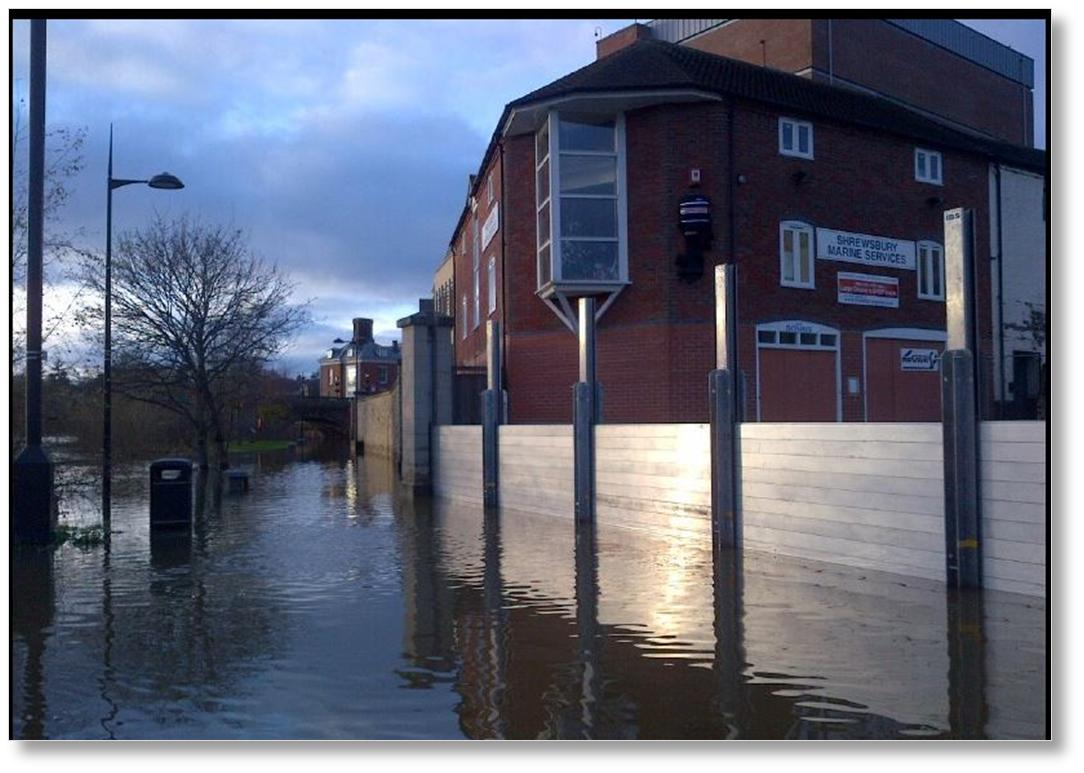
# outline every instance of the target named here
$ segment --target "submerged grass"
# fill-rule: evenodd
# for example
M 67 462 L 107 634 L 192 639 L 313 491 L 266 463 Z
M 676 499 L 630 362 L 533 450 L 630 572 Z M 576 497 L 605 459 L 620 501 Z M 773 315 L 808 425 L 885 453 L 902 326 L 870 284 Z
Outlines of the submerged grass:
M 228 446 L 229 453 L 245 453 L 271 451 L 284 450 L 294 445 L 294 441 L 282 440 L 255 440 L 251 441 L 238 441 L 230 442 Z
M 77 526 L 62 524 L 55 529 L 53 536 L 53 545 L 57 547 L 69 543 L 77 547 L 84 548 L 94 547 L 103 544 L 105 539 L 104 529 L 101 525 Z

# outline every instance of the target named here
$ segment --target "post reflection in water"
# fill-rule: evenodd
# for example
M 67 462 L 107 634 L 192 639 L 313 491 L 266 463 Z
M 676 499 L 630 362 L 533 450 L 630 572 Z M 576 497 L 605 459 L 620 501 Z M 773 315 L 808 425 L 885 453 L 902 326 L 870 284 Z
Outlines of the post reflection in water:
M 12 590 L 16 599 L 13 605 L 11 621 L 13 645 L 22 645 L 24 666 L 20 673 L 12 673 L 14 679 L 23 679 L 21 692 L 13 683 L 13 693 L 21 699 L 22 709 L 16 713 L 13 705 L 13 729 L 17 738 L 45 738 L 45 719 L 48 709 L 45 692 L 45 655 L 55 611 L 55 587 L 52 551 L 47 548 L 20 546 L 12 550 Z M 25 594 L 33 594 L 33 601 L 22 599 Z
M 655 738 L 1037 738 L 1045 735 L 1045 607 L 1041 600 L 992 592 L 948 594 L 936 583 L 757 553 L 713 552 L 708 531 L 689 516 L 636 531 L 611 523 L 577 525 L 571 515 L 488 512 L 479 504 L 417 498 L 399 488 L 388 459 L 301 458 L 257 463 L 248 494 L 224 497 L 212 474 L 198 479 L 192 533 L 149 533 L 145 465 L 132 472 L 133 485 L 115 487 L 114 532 L 108 545 L 13 551 L 12 730 L 18 738 Z

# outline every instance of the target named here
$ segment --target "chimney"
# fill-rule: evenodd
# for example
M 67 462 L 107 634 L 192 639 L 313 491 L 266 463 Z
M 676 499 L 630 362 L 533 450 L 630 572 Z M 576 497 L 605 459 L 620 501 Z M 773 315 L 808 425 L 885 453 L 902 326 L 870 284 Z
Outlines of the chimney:
M 368 318 L 353 318 L 353 340 L 360 345 L 373 341 L 373 320 Z
M 635 23 L 596 41 L 596 60 L 606 57 L 640 40 L 652 38 L 652 29 L 644 24 Z

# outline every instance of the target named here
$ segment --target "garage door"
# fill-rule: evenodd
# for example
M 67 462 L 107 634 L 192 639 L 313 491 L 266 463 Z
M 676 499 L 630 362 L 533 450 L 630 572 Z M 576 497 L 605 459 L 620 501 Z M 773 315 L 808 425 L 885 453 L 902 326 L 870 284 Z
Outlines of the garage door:
M 821 325 L 796 321 L 757 325 L 758 356 L 758 416 L 760 421 L 818 421 L 833 422 L 838 420 L 839 393 L 837 379 L 838 331 Z
M 941 392 L 939 358 L 944 346 L 940 341 L 899 338 L 866 338 L 866 406 L 867 422 L 916 422 L 941 420 Z

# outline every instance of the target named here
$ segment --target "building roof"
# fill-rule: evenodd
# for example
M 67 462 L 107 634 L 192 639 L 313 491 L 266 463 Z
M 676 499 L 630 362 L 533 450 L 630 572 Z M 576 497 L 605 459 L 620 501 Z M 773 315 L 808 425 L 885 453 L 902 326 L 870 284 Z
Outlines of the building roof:
M 928 145 L 975 153 L 1007 164 L 1046 174 L 1048 153 L 1042 150 L 1007 143 L 950 126 L 882 98 L 691 48 L 657 39 L 644 39 L 595 61 L 507 104 L 484 154 L 476 180 L 448 242 L 452 245 L 470 210 L 469 200 L 498 144 L 510 115 L 518 108 L 578 94 L 676 90 L 705 92 L 763 103 L 779 109 L 870 128 L 916 140 Z
M 395 346 L 384 346 L 373 341 L 369 341 L 359 346 L 360 360 L 364 362 L 398 362 L 401 358 L 401 350 Z M 353 344 L 349 342 L 340 347 L 330 346 L 331 356 L 320 357 L 320 361 L 325 363 L 335 361 L 354 361 L 353 356 L 346 356 L 346 352 Z
M 599 60 L 509 103 L 508 108 L 513 109 L 574 94 L 676 89 L 701 91 L 759 102 L 789 111 L 870 128 L 919 140 L 928 144 L 984 155 L 1027 168 L 1046 170 L 1046 152 L 999 141 L 949 126 L 892 102 L 843 87 L 817 82 L 810 79 L 654 39 L 644 39 Z

